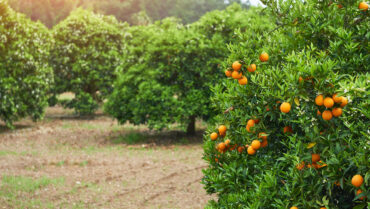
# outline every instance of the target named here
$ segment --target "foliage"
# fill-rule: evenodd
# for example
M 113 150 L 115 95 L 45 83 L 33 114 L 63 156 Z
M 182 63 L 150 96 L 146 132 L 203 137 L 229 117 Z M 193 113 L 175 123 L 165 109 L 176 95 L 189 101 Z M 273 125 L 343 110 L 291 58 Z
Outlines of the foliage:
M 75 93 L 76 96 L 67 107 L 75 108 L 76 112 L 83 114 L 89 114 L 95 111 L 98 106 L 97 103 L 102 102 L 106 95 L 112 91 L 112 83 L 115 78 L 115 69 L 121 63 L 120 56 L 125 53 L 123 42 L 123 32 L 127 26 L 117 22 L 115 18 L 106 16 L 98 15 L 91 12 L 80 9 L 74 12 L 66 19 L 53 28 L 52 34 L 55 40 L 55 44 L 52 49 L 50 58 L 50 62 L 54 70 L 56 84 L 53 93 L 57 94 L 69 91 Z
M 129 52 L 125 62 L 121 68 L 122 70 L 114 86 L 114 90 L 107 103 L 105 110 L 123 124 L 128 121 L 134 124 L 148 124 L 150 128 L 161 129 L 172 123 L 188 125 L 187 129 L 188 133 L 194 133 L 194 123 L 196 118 L 207 120 L 213 115 L 213 111 L 210 107 L 211 103 L 209 99 L 211 93 L 209 89 L 213 84 L 218 82 L 222 76 L 218 73 L 221 69 L 217 63 L 224 59 L 227 51 L 226 43 L 232 40 L 233 32 L 236 28 L 242 27 L 244 31 L 248 22 L 254 19 L 254 10 L 249 13 L 237 5 L 232 5 L 225 11 L 218 11 L 208 14 L 200 20 L 200 22 L 190 26 L 182 26 L 177 19 L 167 19 L 146 27 L 140 26 L 130 30 L 131 34 L 126 37 Z M 208 27 L 217 27 L 212 33 L 208 33 Z
M 42 24 L 33 22 L 25 17 L 11 10 L 4 1 L 0 1 L 0 94 L 0 119 L 5 122 L 7 126 L 12 126 L 12 123 L 27 116 L 31 116 L 33 121 L 42 118 L 47 102 L 47 98 L 46 94 L 53 81 L 52 70 L 48 65 L 47 58 L 49 54 L 51 40 L 51 36 L 47 30 Z
M 217 9 L 224 9 L 229 4 L 234 2 L 243 3 L 247 7 L 249 2 L 242 2 L 239 0 L 232 0 L 225 4 L 224 0 L 9 0 L 11 7 L 20 12 L 24 13 L 33 20 L 39 20 L 50 28 L 66 18 L 72 11 L 79 7 L 91 10 L 97 13 L 105 15 L 114 15 L 118 20 L 132 24 L 136 23 L 135 15 L 143 11 L 147 12 L 150 19 L 159 20 L 171 16 L 177 17 L 181 19 L 186 23 L 190 23 L 199 19 L 204 13 Z
M 224 124 L 228 128 L 226 136 L 213 141 L 210 137 L 211 132 L 216 132 L 216 128 L 210 128 L 205 136 L 205 152 L 204 159 L 209 162 L 209 168 L 205 170 L 203 182 L 208 193 L 216 193 L 219 197 L 218 201 L 211 201 L 207 208 L 289 208 L 293 206 L 300 208 L 366 208 L 366 200 L 360 200 L 355 194 L 358 189 L 351 184 L 351 178 L 356 174 L 362 175 L 365 180 L 361 188 L 368 200 L 370 196 L 368 189 L 369 183 L 369 112 L 368 75 L 369 51 L 369 13 L 358 9 L 358 0 L 341 1 L 342 7 L 330 0 L 287 1 L 265 0 L 267 7 L 262 15 L 273 16 L 279 26 L 273 30 L 260 30 L 258 24 L 251 26 L 250 30 L 238 34 L 239 42 L 229 46 L 231 54 L 223 64 L 225 68 L 229 68 L 233 62 L 238 60 L 243 64 L 242 71 L 249 81 L 248 85 L 241 86 L 235 80 L 229 79 L 219 83 L 213 88 L 215 95 L 212 100 L 219 112 L 226 112 L 218 115 L 218 124 Z M 342 107 L 343 115 L 325 121 L 317 112 L 332 109 L 314 104 L 316 96 L 321 94 L 325 97 L 331 97 L 335 93 L 348 99 L 348 105 Z M 254 139 L 260 140 L 258 134 L 266 132 L 268 146 L 259 149 L 255 155 L 250 155 L 242 148 L 240 153 L 234 146 L 249 147 Z M 230 139 L 229 149 L 220 152 L 215 147 L 226 139 Z M 279 106 L 283 102 L 289 102 L 293 108 L 287 113 L 282 113 Z M 262 62 L 258 59 L 261 52 L 266 52 L 271 56 L 267 62 Z M 256 72 L 250 73 L 246 69 L 252 62 L 258 66 Z M 246 126 L 249 119 L 259 119 L 259 123 L 249 127 L 249 132 Z M 312 162 L 312 154 L 320 154 L 321 159 L 318 163 Z M 341 98 L 333 107 L 339 107 L 345 99 Z M 284 132 L 284 127 L 291 127 L 293 133 Z

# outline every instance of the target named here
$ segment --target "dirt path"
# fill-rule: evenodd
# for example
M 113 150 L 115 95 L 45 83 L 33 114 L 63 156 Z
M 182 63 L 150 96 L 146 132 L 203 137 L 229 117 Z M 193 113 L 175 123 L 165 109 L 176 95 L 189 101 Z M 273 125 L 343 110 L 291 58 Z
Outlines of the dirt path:
M 201 136 L 194 138 L 187 138 L 174 131 L 158 135 L 148 131 L 145 127 L 119 126 L 110 118 L 102 116 L 89 120 L 83 120 L 72 116 L 71 112 L 56 107 L 48 109 L 45 120 L 36 124 L 26 120 L 17 123 L 17 129 L 12 131 L 6 130 L 3 126 L 0 130 L 0 174 L 3 178 L 3 183 L 0 182 L 0 208 L 48 208 L 182 208 L 203 208 L 211 197 L 206 194 L 200 183 L 202 176 L 201 170 L 206 166 L 202 158 Z M 5 176 L 12 177 L 33 178 L 30 184 L 25 180 L 10 181 L 5 184 Z M 51 179 L 36 187 L 32 184 L 36 179 Z M 184 144 L 174 143 L 176 139 Z M 128 142 L 133 144 L 129 145 L 120 142 Z M 17 184 L 22 186 L 18 188 Z

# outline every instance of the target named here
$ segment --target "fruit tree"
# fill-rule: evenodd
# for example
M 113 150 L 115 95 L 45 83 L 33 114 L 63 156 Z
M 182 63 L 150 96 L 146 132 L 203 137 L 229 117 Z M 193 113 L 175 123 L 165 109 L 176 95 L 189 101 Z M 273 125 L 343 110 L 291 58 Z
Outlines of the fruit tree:
M 212 99 L 219 113 L 215 126 L 211 127 L 205 136 L 205 152 L 204 159 L 209 162 L 209 166 L 204 172 L 203 182 L 207 191 L 218 195 L 218 201 L 210 201 L 208 208 L 298 208 L 302 209 L 327 208 L 366 208 L 370 196 L 369 187 L 369 118 L 370 114 L 368 89 L 369 73 L 369 12 L 363 2 L 353 0 L 341 1 L 319 0 L 295 1 L 263 0 L 267 7 L 264 14 L 275 18 L 276 28 L 269 31 L 258 31 L 259 26 L 252 23 L 251 30 L 238 33 L 239 41 L 229 46 L 231 56 L 222 64 L 225 69 L 232 68 L 231 77 L 215 85 L 213 89 L 215 95 Z M 239 82 L 244 76 L 249 82 L 243 85 Z M 226 131 L 221 133 L 217 128 L 222 125 Z
M 47 105 L 47 93 L 49 86 L 53 81 L 53 76 L 52 71 L 48 64 L 48 56 L 52 39 L 46 27 L 39 23 L 34 22 L 22 15 L 11 10 L 4 1 L 0 1 L 0 120 L 5 122 L 7 126 L 12 127 L 13 122 L 30 115 L 34 121 L 43 117 L 44 109 Z

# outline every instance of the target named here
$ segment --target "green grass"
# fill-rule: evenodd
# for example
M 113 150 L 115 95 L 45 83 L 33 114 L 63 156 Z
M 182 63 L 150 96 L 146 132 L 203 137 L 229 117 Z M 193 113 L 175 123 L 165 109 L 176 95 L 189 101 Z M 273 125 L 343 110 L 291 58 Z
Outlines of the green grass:
M 117 137 L 111 141 L 115 144 L 137 144 L 142 143 L 147 141 L 146 136 L 140 133 L 129 133 L 129 134 Z
M 51 185 L 59 185 L 64 184 L 65 181 L 64 178 L 51 179 L 46 177 L 42 177 L 37 179 L 29 178 L 31 177 L 17 176 L 12 176 L 4 175 L 1 180 L 0 187 L 0 202 L 4 201 L 8 205 L 15 208 L 55 208 L 51 203 L 42 201 L 38 199 L 33 197 L 34 196 L 36 191 L 44 187 Z M 33 198 L 28 198 L 28 196 L 32 197 Z

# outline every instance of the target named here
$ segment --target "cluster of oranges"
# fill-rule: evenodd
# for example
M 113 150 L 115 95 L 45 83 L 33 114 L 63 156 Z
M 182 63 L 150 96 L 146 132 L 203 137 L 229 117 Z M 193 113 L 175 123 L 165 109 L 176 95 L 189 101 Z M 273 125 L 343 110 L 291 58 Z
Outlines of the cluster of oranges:
M 311 159 L 312 163 L 306 165 L 305 162 L 302 162 L 295 166 L 299 170 L 301 170 L 306 167 L 309 168 L 313 168 L 318 169 L 324 167 L 325 167 L 328 165 L 324 163 L 320 160 L 320 154 L 313 153 L 311 156 Z
M 326 108 L 326 110 L 321 113 L 320 110 L 317 110 L 317 115 L 321 115 L 323 119 L 327 121 L 331 120 L 333 116 L 336 117 L 337 117 L 341 116 L 343 111 L 342 108 L 348 104 L 348 100 L 347 98 L 342 96 L 338 97 L 337 94 L 332 95 L 332 97 L 325 97 L 324 99 L 324 96 L 320 94 L 315 99 L 315 104 L 319 106 L 325 106 Z M 332 110 L 329 109 L 332 108 Z
M 362 187 L 360 186 L 362 185 L 364 180 L 362 176 L 358 174 L 356 175 L 354 175 L 351 180 L 352 185 L 358 188 L 358 187 Z M 363 191 L 360 189 L 358 189 L 356 193 L 356 195 L 360 195 Z M 358 199 L 362 200 L 364 199 L 364 196 Z
M 248 82 L 248 80 L 246 76 L 245 77 L 241 71 L 242 67 L 242 65 L 239 61 L 235 61 L 232 65 L 232 70 L 229 69 L 225 71 L 225 75 L 228 77 L 233 77 L 231 78 L 237 79 L 240 85 L 246 85 Z M 261 62 L 265 62 L 268 61 L 269 57 L 269 55 L 265 52 L 261 54 L 259 58 Z M 247 71 L 251 73 L 256 71 L 257 67 L 256 64 L 252 64 L 247 67 Z
M 245 145 L 239 146 L 235 144 L 233 146 L 230 139 L 226 139 L 226 140 L 217 144 L 216 148 L 220 153 L 224 153 L 229 150 L 230 151 L 232 151 L 237 148 L 237 152 L 242 153 L 247 147 L 247 153 L 250 155 L 254 155 L 258 149 L 262 147 L 266 147 L 268 143 L 267 140 L 267 134 L 263 132 L 259 133 L 258 138 L 262 139 L 262 144 L 260 140 L 253 140 L 250 145 Z M 225 125 L 221 125 L 220 127 L 219 125 L 218 131 L 219 133 L 214 132 L 210 134 L 210 137 L 212 141 L 213 141 L 217 140 L 219 136 L 224 137 L 225 137 L 227 129 Z M 248 127 L 253 127 L 255 123 L 260 121 L 258 119 L 252 120 L 252 119 L 248 121 L 247 125 L 247 130 L 251 131 Z M 216 157 L 215 161 L 218 162 L 218 160 Z

